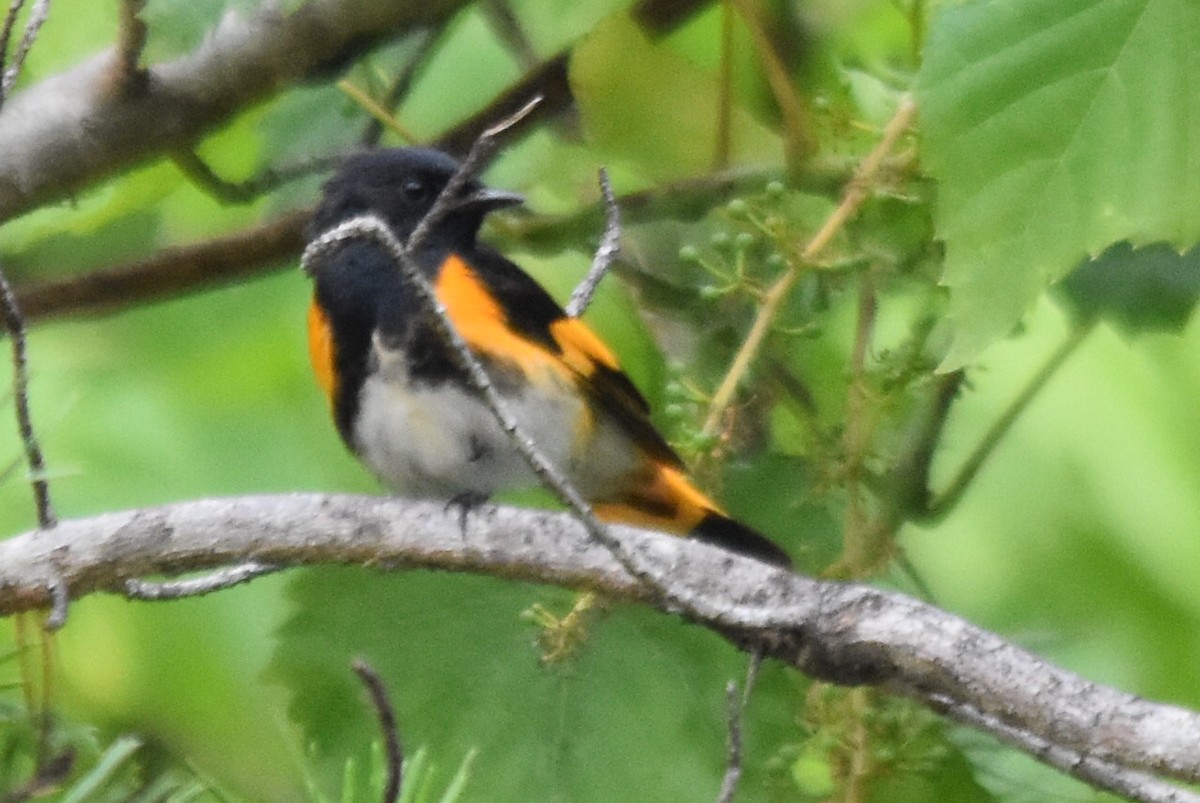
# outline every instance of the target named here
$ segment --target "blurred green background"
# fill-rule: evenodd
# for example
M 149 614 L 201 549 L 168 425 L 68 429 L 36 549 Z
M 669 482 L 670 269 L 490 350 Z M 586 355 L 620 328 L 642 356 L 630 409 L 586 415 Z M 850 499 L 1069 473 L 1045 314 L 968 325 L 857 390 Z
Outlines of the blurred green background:
M 710 172 L 715 110 L 727 102 L 731 145 L 725 164 L 755 172 L 734 195 L 695 190 L 699 214 L 682 215 L 667 204 L 627 223 L 624 260 L 587 315 L 659 409 L 663 425 L 733 511 L 772 533 L 808 572 L 822 571 L 838 555 L 847 499 L 857 491 L 838 474 L 861 278 L 872 275 L 880 309 L 869 358 L 876 428 L 868 467 L 885 466 L 908 414 L 948 351 L 938 245 L 933 183 L 907 141 L 861 217 L 797 286 L 761 365 L 749 378 L 733 436 L 718 446 L 698 435 L 705 403 L 751 319 L 761 290 L 837 202 L 838 188 L 911 85 L 938 8 L 921 2 L 753 3 L 708 6 L 665 38 L 648 39 L 615 2 L 508 2 L 538 56 L 575 46 L 571 77 L 579 119 L 541 130 L 507 149 L 487 175 L 492 184 L 525 192 L 534 214 L 498 219 L 490 235 L 564 300 L 586 269 L 601 228 L 569 218 L 596 198 L 595 169 L 607 165 L 620 194 Z M 713 800 L 725 767 L 724 682 L 744 675 L 744 658 L 714 635 L 647 611 L 617 604 L 594 625 L 583 651 L 564 665 L 544 667 L 525 610 L 537 602 L 565 612 L 572 596 L 559 590 L 436 573 L 386 574 L 346 567 L 287 572 L 203 599 L 150 605 L 99 595 L 76 603 L 58 640 L 57 705 L 65 722 L 94 726 L 80 773 L 117 734 L 138 733 L 141 774 L 191 779 L 201 800 L 377 800 L 377 729 L 348 663 L 361 654 L 379 667 L 394 697 L 406 745 L 427 750 L 424 798 L 434 800 L 460 776 L 463 800 Z M 1193 708 L 1200 706 L 1200 585 L 1194 579 L 1200 560 L 1200 324 L 1191 317 L 1176 332 L 1139 331 L 1100 322 L 1007 432 L 956 508 L 936 523 L 902 525 L 896 544 L 912 566 L 892 562 L 861 574 L 930 599 L 1095 681 Z M 299 490 L 377 492 L 377 486 L 341 447 L 308 369 L 303 326 L 309 283 L 292 262 L 262 278 L 94 319 L 37 323 L 30 334 L 31 400 L 62 518 L 203 497 Z M 747 711 L 747 774 L 738 800 L 1084 800 L 1103 797 L 988 741 L 870 691 L 834 691 L 768 665 Z M 248 206 L 221 206 L 164 161 L 133 170 L 66 203 L 37 211 L 0 227 L 0 261 L 15 285 L 143 257 L 158 248 L 236 230 L 315 200 L 320 175 L 294 183 Z M 1055 297 L 1042 295 L 1016 331 L 975 356 L 936 447 L 931 486 L 941 489 L 1037 371 L 1080 325 Z M 224 175 L 238 179 L 288 159 L 352 147 L 367 116 L 331 83 L 288 90 L 206 140 L 198 151 Z M 432 137 L 481 107 L 523 73 L 482 4 L 470 5 L 447 24 L 398 117 L 421 137 Z M 25 86 L 109 45 L 115 34 L 116 3 L 57 0 L 23 78 Z M 252 14 L 253 2 L 150 2 L 149 63 L 192 49 L 229 6 Z M 742 10 L 752 9 L 775 43 L 818 150 L 784 170 L 795 140 Z M 35 525 L 28 488 L 19 469 L 0 482 L 0 534 L 19 534 Z M 347 77 L 364 88 L 384 83 L 418 48 L 404 40 L 368 56 Z M 0 661 L 0 744 L 20 720 L 16 660 Z M 870 735 L 864 797 L 849 797 L 849 735 L 862 724 Z M 15 428 L 0 426 L 0 462 L 19 460 Z M 807 390 L 788 397 L 787 376 Z M 0 656 L 13 637 L 0 627 Z M 934 334 L 913 335 L 929 319 Z

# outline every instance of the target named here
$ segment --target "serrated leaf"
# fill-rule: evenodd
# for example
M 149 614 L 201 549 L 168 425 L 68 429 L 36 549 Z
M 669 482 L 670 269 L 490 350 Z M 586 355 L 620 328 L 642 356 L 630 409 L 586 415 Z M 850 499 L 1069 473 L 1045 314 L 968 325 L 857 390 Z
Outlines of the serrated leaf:
M 725 763 L 724 683 L 745 672 L 745 658 L 707 632 L 645 610 L 616 605 L 592 625 L 586 646 L 572 661 L 560 667 L 541 667 L 534 640 L 538 629 L 520 618 L 520 612 L 539 600 L 565 613 L 573 597 L 566 592 L 487 578 L 423 572 L 381 575 L 347 568 L 304 572 L 291 585 L 297 611 L 282 631 L 271 674 L 292 692 L 291 712 L 321 756 L 340 771 L 348 755 L 363 755 L 379 732 L 349 667 L 352 656 L 364 656 L 386 681 L 405 743 L 424 745 L 433 757 L 458 757 L 477 751 L 462 801 L 535 800 L 606 801 L 628 799 L 689 800 L 710 798 L 719 787 Z M 745 728 L 753 742 L 746 761 L 749 775 L 759 775 L 766 758 L 790 730 L 795 691 L 789 673 L 774 667 L 759 683 Z M 452 766 L 436 778 L 435 788 L 448 788 Z M 363 793 L 358 799 L 374 803 L 378 795 Z
M 995 339 L 1008 333 L 1047 284 L 1061 278 L 1082 259 L 1124 239 L 1137 244 L 1165 240 L 1183 251 L 1200 238 L 1200 80 L 1200 5 L 1192 0 L 981 0 L 945 9 L 934 20 L 918 82 L 925 159 L 940 183 L 936 217 L 937 232 L 946 244 L 945 283 L 951 288 L 950 310 L 958 331 L 944 368 L 962 365 Z
M 1098 317 L 1108 318 L 1130 334 L 1150 330 L 1178 332 L 1186 325 L 1200 296 L 1200 247 L 1182 255 L 1172 247 L 1161 243 L 1135 249 L 1128 243 L 1119 243 L 1075 270 L 1060 286 L 1061 295 L 1078 318 L 1085 321 Z

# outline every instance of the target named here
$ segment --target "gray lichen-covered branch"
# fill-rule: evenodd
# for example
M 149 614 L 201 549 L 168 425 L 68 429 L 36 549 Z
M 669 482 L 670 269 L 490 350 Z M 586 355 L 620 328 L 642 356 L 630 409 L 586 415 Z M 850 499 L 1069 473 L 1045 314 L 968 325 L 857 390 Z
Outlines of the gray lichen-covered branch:
M 290 13 L 270 4 L 248 15 L 230 11 L 195 51 L 174 60 L 146 67 L 141 81 L 128 81 L 128 54 L 117 47 L 11 95 L 0 117 L 0 222 L 44 203 L 65 198 L 96 181 L 154 157 L 189 146 L 239 112 L 287 87 L 347 62 L 370 44 L 440 20 L 464 4 L 463 0 L 310 0 Z
M 1139 800 L 1198 800 L 1196 796 L 1148 776 L 1200 782 L 1200 715 L 1089 682 L 951 614 L 906 596 L 861 585 L 820 581 L 781 571 L 700 543 L 624 527 L 612 530 L 641 561 L 658 566 L 687 597 L 704 600 L 697 608 L 682 611 L 626 572 L 607 549 L 589 539 L 580 524 L 567 514 L 486 506 L 463 517 L 443 503 L 342 495 L 296 494 L 196 501 L 62 522 L 54 530 L 30 532 L 0 543 L 0 614 L 51 606 L 53 588 L 66 588 L 73 599 L 97 592 L 122 593 L 127 580 L 158 574 L 172 575 L 251 561 L 275 565 L 356 564 L 384 570 L 427 568 L 480 573 L 598 591 L 614 597 L 640 601 L 681 616 L 823 680 L 842 684 L 869 684 L 922 701 L 934 709 L 1012 743 L 1043 761 Z
M 159 64 L 137 66 L 138 42 L 127 41 L 68 70 L 11 93 L 0 114 L 0 223 L 44 204 L 68 198 L 91 185 L 151 159 L 185 151 L 239 113 L 297 84 L 325 79 L 374 46 L 419 29 L 438 27 L 466 4 L 465 0 L 308 0 L 290 12 L 269 3 L 249 14 L 230 10 L 191 53 Z M 438 140 L 439 146 L 460 153 L 491 123 L 524 104 L 533 93 L 544 96 L 540 114 L 555 114 L 570 104 L 565 51 L 537 66 L 485 109 L 451 129 Z M 633 10 L 634 17 L 650 34 L 669 30 L 706 3 L 702 0 L 642 0 Z

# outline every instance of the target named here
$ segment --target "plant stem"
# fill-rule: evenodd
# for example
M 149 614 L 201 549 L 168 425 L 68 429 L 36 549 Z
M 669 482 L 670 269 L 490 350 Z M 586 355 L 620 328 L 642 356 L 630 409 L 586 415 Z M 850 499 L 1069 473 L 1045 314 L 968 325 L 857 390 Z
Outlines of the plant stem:
M 854 216 L 870 194 L 872 184 L 885 158 L 900 137 L 908 128 L 916 114 L 916 106 L 911 97 L 906 96 L 885 128 L 883 135 L 873 150 L 864 158 L 854 176 L 846 186 L 841 202 L 795 258 L 791 259 L 784 273 L 764 295 L 762 304 L 743 343 L 713 396 L 702 431 L 705 436 L 715 435 L 739 385 L 759 351 L 767 333 L 789 291 L 800 275 L 800 271 L 824 249 L 850 218 Z
M 1095 328 L 1095 319 L 1076 326 L 1064 341 L 1050 356 L 1021 392 L 1010 404 L 992 425 L 945 490 L 932 501 L 926 514 L 920 517 L 921 521 L 938 522 L 954 509 L 976 475 L 1018 418 L 1064 363 Z

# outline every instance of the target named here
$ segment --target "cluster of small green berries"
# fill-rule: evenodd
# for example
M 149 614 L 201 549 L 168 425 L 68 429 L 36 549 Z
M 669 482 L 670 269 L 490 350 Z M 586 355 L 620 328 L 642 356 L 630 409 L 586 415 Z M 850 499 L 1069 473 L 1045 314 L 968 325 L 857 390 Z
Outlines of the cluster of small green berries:
M 709 396 L 687 380 L 687 367 L 680 363 L 673 362 L 667 366 L 670 376 L 664 386 L 664 403 L 661 408 L 663 423 L 669 429 L 672 443 L 689 459 L 712 451 L 719 443 L 719 436 L 703 434 L 696 423 L 702 416 L 710 401 Z
M 759 292 L 759 265 L 767 275 L 774 275 L 788 266 L 788 262 L 779 247 L 789 235 L 787 221 L 774 209 L 787 192 L 782 182 L 770 181 L 761 195 L 749 199 L 740 197 L 728 202 L 723 210 L 726 218 L 736 225 L 738 230 L 724 230 L 716 232 L 709 238 L 708 249 L 714 256 L 706 256 L 696 245 L 688 244 L 679 249 L 679 258 L 682 262 L 699 266 L 716 280 L 712 283 L 701 285 L 697 292 L 703 300 L 712 300 L 737 292 L 748 292 L 753 295 Z

